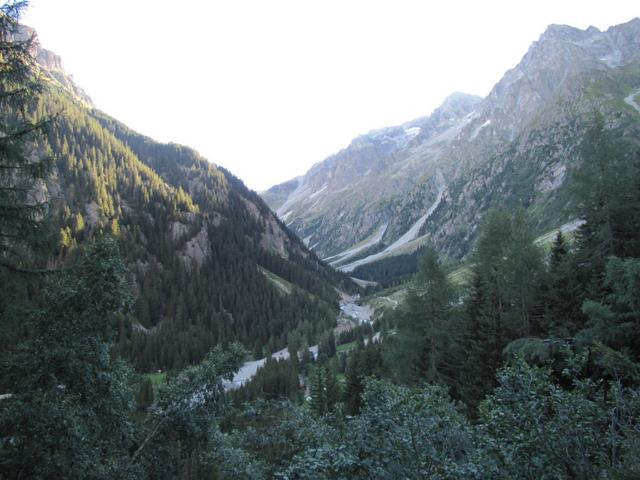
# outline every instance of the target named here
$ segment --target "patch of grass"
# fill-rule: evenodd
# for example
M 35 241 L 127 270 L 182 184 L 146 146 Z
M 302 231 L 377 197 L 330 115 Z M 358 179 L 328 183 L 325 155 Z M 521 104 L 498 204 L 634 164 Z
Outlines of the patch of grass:
M 166 383 L 166 372 L 159 372 L 155 373 L 148 373 L 143 375 L 144 378 L 150 380 L 154 388 L 154 389 L 165 383 Z
M 448 274 L 449 279 L 454 285 L 459 286 L 467 285 L 471 277 L 471 267 L 466 264 L 462 264 L 451 272 Z
M 345 352 L 350 350 L 355 347 L 356 341 L 351 342 L 347 343 L 340 345 L 339 344 L 336 348 L 337 352 Z
M 260 266 L 258 266 L 259 271 L 265 275 L 281 292 L 287 295 L 291 294 L 294 289 L 294 285 L 282 278 L 270 271 Z

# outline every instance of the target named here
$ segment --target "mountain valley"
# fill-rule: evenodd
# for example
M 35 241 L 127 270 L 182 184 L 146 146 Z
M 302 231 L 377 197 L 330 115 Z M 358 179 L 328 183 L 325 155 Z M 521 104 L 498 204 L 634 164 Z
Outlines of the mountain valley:
M 459 93 L 451 95 L 429 116 L 395 127 L 372 131 L 353 140 L 348 147 L 312 167 L 305 175 L 262 192 L 262 196 L 278 214 L 318 255 L 339 269 L 362 279 L 380 280 L 375 271 L 398 268 L 401 273 L 415 272 L 415 251 L 430 241 L 440 253 L 457 261 L 468 254 L 477 235 L 477 229 L 485 213 L 494 207 L 526 209 L 538 234 L 574 220 L 577 206 L 571 201 L 575 170 L 582 162 L 581 142 L 585 124 L 597 114 L 605 119 L 606 126 L 636 146 L 640 119 L 634 101 L 640 82 L 640 18 L 602 32 L 593 27 L 586 30 L 552 24 L 531 47 L 518 65 L 506 73 L 485 99 Z
M 291 332 L 313 337 L 333 324 L 338 313 L 338 297 L 334 287 L 356 289 L 347 277 L 336 273 L 322 263 L 280 222 L 259 197 L 229 172 L 212 164 L 190 148 L 174 144 L 161 144 L 135 132 L 95 108 L 88 97 L 63 70 L 59 56 L 39 46 L 36 57 L 46 84 L 45 90 L 31 114 L 32 118 L 55 117 L 55 124 L 40 141 L 40 151 L 49 153 L 53 162 L 53 174 L 42 189 L 42 196 L 51 206 L 53 236 L 61 235 L 55 263 L 61 263 L 80 244 L 104 232 L 117 235 L 125 253 L 135 297 L 135 321 L 121 324 L 118 348 L 141 369 L 180 368 L 197 361 L 216 344 L 238 340 L 258 355 L 284 347 Z M 287 281 L 292 288 L 283 292 L 274 277 Z M 35 33 L 24 28 L 22 35 L 26 38 Z
M 640 18 L 600 31 L 551 24 L 514 68 L 505 73 L 486 98 L 454 92 L 430 115 L 362 135 L 303 175 L 259 193 L 188 146 L 155 141 L 100 110 L 64 69 L 60 57 L 39 45 L 35 31 L 19 23 L 29 2 L 6 0 L 0 12 L 0 479 L 157 480 L 451 479 L 455 480 L 570 479 L 628 480 L 640 476 Z M 278 5 L 270 3 L 254 24 L 245 15 L 229 23 L 233 31 L 249 27 L 249 50 L 237 50 L 233 42 L 212 42 L 240 64 L 276 32 Z M 200 47 L 179 35 L 179 12 L 156 3 L 144 11 L 143 21 L 130 9 L 137 33 L 161 24 L 155 14 L 171 14 L 171 42 L 183 49 Z M 312 39 L 320 51 L 302 50 L 315 62 L 328 51 L 325 29 L 308 37 L 301 28 L 282 45 Z M 205 111 L 211 136 L 222 135 L 215 112 L 180 97 L 182 111 L 195 117 Z M 242 128 L 243 140 L 270 152 L 254 130 L 259 114 Z M 288 80 L 292 70 L 263 57 L 278 80 Z M 384 29 L 352 48 L 395 39 Z M 307 7 L 294 13 L 295 27 L 310 27 Z M 153 113 L 168 121 L 171 110 L 165 101 L 153 105 Z M 234 69 L 215 72 L 233 85 L 242 75 Z M 457 24 L 448 25 L 465 43 L 475 39 Z M 171 51 L 159 50 L 165 68 L 177 65 Z M 104 39 L 85 32 L 82 38 L 92 49 Z M 259 75 L 246 84 L 260 92 L 266 78 Z M 299 59 L 287 48 L 286 63 L 300 69 Z M 359 22 L 349 22 L 349 33 L 367 32 Z M 129 80 L 130 72 L 115 62 L 108 65 Z M 270 26 L 266 37 L 255 33 L 259 22 Z M 205 60 L 218 65 L 209 43 Z M 374 4 L 356 12 L 360 22 Z M 329 73 L 342 83 L 342 69 Z M 184 69 L 191 83 L 197 70 Z M 335 16 L 347 15 L 342 3 Z M 86 10 L 77 22 L 92 18 Z

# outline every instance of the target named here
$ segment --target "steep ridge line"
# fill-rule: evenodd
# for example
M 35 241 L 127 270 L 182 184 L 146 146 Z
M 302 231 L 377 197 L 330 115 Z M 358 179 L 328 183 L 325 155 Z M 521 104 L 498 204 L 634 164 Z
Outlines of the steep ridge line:
M 436 200 L 424 215 L 416 221 L 412 227 L 403 235 L 391 245 L 385 251 L 393 251 L 411 241 L 417 237 L 420 230 L 426 221 L 440 204 L 446 187 L 443 175 L 440 171 L 436 171 L 436 185 L 438 189 Z
M 579 229 L 585 223 L 585 219 L 578 218 L 564 224 L 542 235 L 533 241 L 537 245 L 542 245 L 549 242 L 553 240 L 559 231 L 563 234 L 570 233 L 575 231 Z
M 351 248 L 332 256 L 323 259 L 323 261 L 329 261 L 329 263 L 333 265 L 337 263 L 348 259 L 354 256 L 360 252 L 380 242 L 385 234 L 388 227 L 388 223 L 381 226 L 371 239 L 367 241 L 361 245 Z
M 287 209 L 301 196 L 301 192 L 305 189 L 306 186 L 303 181 L 302 177 L 297 178 L 298 184 L 296 188 L 288 195 L 285 201 L 276 211 L 277 216 L 283 219 L 287 212 Z
M 441 202 L 446 188 L 446 183 L 441 172 L 437 170 L 436 175 L 436 183 L 438 191 L 435 201 L 423 216 L 418 219 L 410 228 L 408 231 L 392 244 L 382 251 L 345 265 L 336 268 L 344 272 L 351 272 L 359 266 L 371 263 L 392 253 L 416 238 L 420 230 L 424 224 L 433 213 L 437 209 Z

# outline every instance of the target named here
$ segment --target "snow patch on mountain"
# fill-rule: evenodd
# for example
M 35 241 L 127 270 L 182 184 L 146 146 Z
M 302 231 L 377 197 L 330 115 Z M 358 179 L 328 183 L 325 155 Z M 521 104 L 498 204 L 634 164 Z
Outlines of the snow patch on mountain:
M 412 127 L 410 128 L 406 128 L 404 131 L 405 135 L 412 138 L 416 136 L 421 133 L 421 128 L 419 127 Z
M 305 187 L 303 176 L 298 179 L 298 185 L 295 190 L 291 192 L 283 204 L 277 209 L 276 214 L 281 218 L 296 201 L 300 198 L 302 198 L 302 192 Z
M 606 64 L 609 68 L 614 68 L 618 67 L 623 64 L 623 57 L 622 52 L 618 50 L 614 50 L 614 51 L 607 54 L 599 58 L 599 60 Z

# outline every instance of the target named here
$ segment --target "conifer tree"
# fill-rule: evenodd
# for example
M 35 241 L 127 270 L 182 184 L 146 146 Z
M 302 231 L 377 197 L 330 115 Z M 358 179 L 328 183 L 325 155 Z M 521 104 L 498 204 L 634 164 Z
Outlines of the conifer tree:
M 551 270 L 557 269 L 562 263 L 566 257 L 568 251 L 568 247 L 564 237 L 561 230 L 558 230 L 556 236 L 552 245 L 549 260 Z
M 364 378 L 365 376 L 363 372 L 364 364 L 361 353 L 361 347 L 357 347 L 351 354 L 347 366 L 345 378 L 345 387 L 343 393 L 343 400 L 345 407 L 345 412 L 349 415 L 356 415 L 359 413 L 363 403 L 362 396 L 364 389 Z
M 567 337 L 575 334 L 579 326 L 583 321 L 583 315 L 581 309 L 583 298 L 577 275 L 577 267 L 574 256 L 570 251 L 562 233 L 558 231 L 550 252 L 548 270 L 541 286 L 541 301 L 543 310 L 539 334 L 560 337 Z
M 337 404 L 341 398 L 341 387 L 337 379 L 335 372 L 330 367 L 325 370 L 326 375 L 325 382 L 327 409 L 329 412 L 333 412 Z
M 423 382 L 442 383 L 450 383 L 453 369 L 453 350 L 456 332 L 453 315 L 454 291 L 444 270 L 439 263 L 437 253 L 433 247 L 428 247 L 420 261 L 419 272 L 416 276 L 409 291 L 400 320 L 395 338 L 390 339 L 397 377 L 406 382 L 415 384 Z
M 493 386 L 494 373 L 501 363 L 502 350 L 514 338 L 530 336 L 532 330 L 531 315 L 535 305 L 543 270 L 542 257 L 539 248 L 533 244 L 533 237 L 520 211 L 513 216 L 500 211 L 492 211 L 487 216 L 473 256 L 472 282 L 466 307 L 467 313 L 464 352 L 467 356 L 463 370 L 465 374 L 461 387 L 466 401 L 474 406 Z
M 137 407 L 140 412 L 145 412 L 153 404 L 154 398 L 154 394 L 152 382 L 149 378 L 144 378 L 140 385 L 140 388 L 136 397 L 136 401 Z
M 300 358 L 300 371 L 306 375 L 309 371 L 309 367 L 313 362 L 313 358 L 309 349 L 308 343 L 306 341 L 302 343 L 300 350 L 301 351 Z
M 298 335 L 290 335 L 288 341 L 288 345 L 287 347 L 290 361 L 292 365 L 292 369 L 296 372 L 296 376 L 300 371 L 300 360 L 299 356 L 300 342 Z
M 321 338 L 318 346 L 318 350 L 319 360 L 321 363 L 335 356 L 336 352 L 335 336 L 332 328 L 328 333 L 324 334 Z
M 640 241 L 638 237 L 640 202 L 640 173 L 638 162 L 632 160 L 623 148 L 624 143 L 613 137 L 613 133 L 606 128 L 603 116 L 595 115 L 584 137 L 582 148 L 582 163 L 576 174 L 576 194 L 579 200 L 580 213 L 585 222 L 579 230 L 577 238 L 578 248 L 577 252 L 582 273 L 592 296 L 603 293 L 595 291 L 604 274 L 606 259 L 611 255 L 622 257 L 629 256 L 640 256 Z
M 465 304 L 464 316 L 465 326 L 463 340 L 463 351 L 465 358 L 457 377 L 456 386 L 463 400 L 472 407 L 472 415 L 478 403 L 494 382 L 494 373 L 500 364 L 500 352 L 495 344 L 496 336 L 494 330 L 486 312 L 487 304 L 485 297 L 487 289 L 483 286 L 483 277 L 476 271 L 477 265 L 472 268 L 472 278 Z
M 327 401 L 327 394 L 326 375 L 324 367 L 317 366 L 314 370 L 312 375 L 310 389 L 310 403 L 311 411 L 317 416 L 323 416 L 327 411 L 328 404 Z
M 44 225 L 42 221 L 48 204 L 39 190 L 50 169 L 50 160 L 42 155 L 35 141 L 49 121 L 45 118 L 33 120 L 31 111 L 42 88 L 32 52 L 35 46 L 34 37 L 25 38 L 18 21 L 27 5 L 27 1 L 9 1 L 0 6 L 0 266 L 14 270 L 23 270 L 22 266 L 30 255 L 33 260 L 33 248 L 42 242 Z

